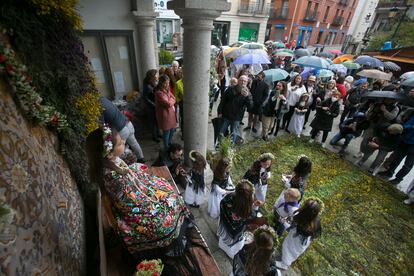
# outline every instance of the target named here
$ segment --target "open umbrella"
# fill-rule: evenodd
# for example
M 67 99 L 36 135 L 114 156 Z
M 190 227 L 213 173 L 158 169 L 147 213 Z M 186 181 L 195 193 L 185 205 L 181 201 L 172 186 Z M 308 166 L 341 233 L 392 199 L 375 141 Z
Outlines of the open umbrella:
M 263 71 L 263 72 L 265 75 L 265 81 L 270 84 L 274 83 L 273 82 L 286 79 L 289 75 L 289 73 L 282 69 L 278 69 L 271 69 Z
M 327 52 L 322 52 L 318 54 L 319 57 L 330 58 L 334 57 L 333 56 L 333 55 Z
M 275 51 L 272 53 L 276 56 L 281 57 L 293 57 L 294 55 L 295 54 L 285 51 Z
M 237 48 L 235 49 L 234 49 L 228 53 L 226 55 L 226 50 L 224 53 L 227 58 L 236 58 L 243 55 L 251 53 L 250 52 L 250 50 L 245 48 Z
M 278 48 L 285 48 L 286 47 L 285 44 L 279 41 L 275 42 L 273 42 L 273 47 Z
M 400 71 L 401 69 L 401 67 L 395 63 L 390 61 L 385 61 L 387 62 L 383 62 L 384 66 L 384 69 L 386 69 L 396 72 L 396 71 Z
M 330 70 L 326 69 L 320 69 L 316 71 L 316 76 L 322 78 L 326 78 L 331 77 L 335 74 Z
M 239 48 L 235 47 L 230 47 L 224 50 L 224 55 L 226 56 L 231 52 Z
M 347 54 L 339 56 L 333 60 L 333 63 L 338 64 L 348 61 L 353 61 L 353 55 Z
M 373 92 L 366 93 L 362 95 L 363 98 L 378 99 L 393 99 L 402 103 L 406 103 L 410 101 L 410 100 L 406 94 L 392 91 L 371 91 Z
M 324 46 L 320 44 L 314 44 L 313 47 L 317 48 L 321 48 Z
M 292 63 L 304 66 L 312 67 L 316 68 L 325 69 L 329 68 L 329 62 L 322 58 L 314 56 L 306 56 L 299 58 Z
M 306 80 L 309 76 L 310 75 L 315 75 L 315 71 L 314 73 L 315 68 L 311 67 L 304 67 L 304 69 L 300 74 L 302 78 L 302 79 Z
M 310 52 L 306 49 L 296 49 L 295 52 L 295 56 L 298 57 L 311 56 Z
M 384 65 L 379 59 L 371 57 L 372 56 L 362 55 L 355 59 L 354 62 L 359 64 L 361 65 L 365 65 L 373 67 L 384 67 Z
M 335 72 L 341 72 L 343 76 L 345 76 L 347 72 L 347 68 L 344 65 L 340 64 L 333 64 L 331 65 L 330 65 L 329 69 Z
M 405 80 L 409 79 L 414 78 L 414 71 L 411 71 L 407 72 L 403 74 L 400 76 L 400 80 L 404 81 Z
M 407 79 L 402 82 L 401 83 L 402 86 L 405 86 L 414 87 L 414 78 L 411 78 Z
M 359 69 L 360 67 L 361 66 L 357 63 L 356 63 L 349 61 L 345 61 L 347 62 L 343 62 L 342 65 L 346 67 L 348 69 Z
M 334 55 L 339 55 L 343 53 L 339 50 L 335 49 L 330 49 L 332 50 L 328 50 L 328 52 Z
M 357 73 L 357 75 L 362 76 L 368 78 L 382 80 L 391 80 L 391 78 L 392 74 L 389 74 L 379 70 L 375 69 L 365 69 L 367 70 L 363 70 Z
M 236 64 L 269 64 L 271 63 L 268 58 L 267 56 L 256 54 L 249 53 L 238 57 L 233 63 Z
M 240 48 L 255 49 L 260 49 L 264 50 L 265 48 L 266 47 L 262 44 L 260 43 L 250 42 L 252 43 L 247 43 L 240 46 Z

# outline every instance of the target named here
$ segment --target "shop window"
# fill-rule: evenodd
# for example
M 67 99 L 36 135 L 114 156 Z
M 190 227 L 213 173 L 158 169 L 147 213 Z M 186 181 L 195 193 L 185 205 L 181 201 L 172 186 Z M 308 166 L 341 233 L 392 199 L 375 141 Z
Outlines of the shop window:
M 258 38 L 258 33 L 260 24 L 256 23 L 245 23 L 241 22 L 240 24 L 239 37 L 239 41 L 246 41 L 253 42 L 257 42 Z
M 84 47 L 84 51 L 90 62 L 91 66 L 96 78 L 97 88 L 102 96 L 112 99 L 116 99 L 121 98 L 130 91 L 138 88 L 137 75 L 133 38 L 133 31 L 106 31 L 85 30 L 82 35 L 82 39 Z

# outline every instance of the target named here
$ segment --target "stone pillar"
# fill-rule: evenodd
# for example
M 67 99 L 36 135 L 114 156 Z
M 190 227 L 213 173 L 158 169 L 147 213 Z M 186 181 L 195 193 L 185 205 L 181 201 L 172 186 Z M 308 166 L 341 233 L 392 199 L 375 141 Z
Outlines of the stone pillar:
M 157 69 L 156 54 L 155 50 L 154 37 L 154 30 L 155 20 L 158 14 L 153 11 L 137 10 L 139 11 L 133 11 L 133 15 L 137 26 L 137 31 L 139 51 L 139 63 L 141 70 L 142 78 L 148 70 L 153 69 Z
M 231 4 L 224 0 L 174 0 L 167 3 L 169 9 L 175 10 L 173 11 L 182 18 L 184 31 L 183 56 L 184 114 L 184 144 L 185 160 L 188 165 L 189 161 L 188 154 L 191 150 L 197 150 L 205 156 L 207 151 L 208 112 L 209 104 L 210 53 L 211 37 L 211 32 L 213 28 L 213 20 L 221 15 L 221 11 L 228 11 Z

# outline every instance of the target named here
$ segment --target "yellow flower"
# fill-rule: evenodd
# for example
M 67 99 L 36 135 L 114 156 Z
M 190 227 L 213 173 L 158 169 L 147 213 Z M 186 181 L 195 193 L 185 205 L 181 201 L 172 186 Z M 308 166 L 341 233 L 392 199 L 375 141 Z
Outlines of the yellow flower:
M 75 106 L 79 113 L 84 118 L 87 135 L 99 127 L 98 121 L 101 114 L 102 108 L 99 102 L 99 93 L 94 91 L 92 92 L 87 92 L 82 96 L 75 100 Z

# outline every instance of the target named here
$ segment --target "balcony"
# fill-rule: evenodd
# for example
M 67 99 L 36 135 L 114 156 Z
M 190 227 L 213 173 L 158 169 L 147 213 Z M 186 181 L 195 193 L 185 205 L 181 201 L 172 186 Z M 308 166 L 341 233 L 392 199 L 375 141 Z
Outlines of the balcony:
M 316 22 L 317 21 L 319 16 L 319 12 L 315 11 L 311 11 L 313 12 L 308 12 L 305 16 L 303 20 L 304 21 L 312 22 Z
M 339 5 L 347 6 L 348 5 L 350 1 L 348 0 L 340 0 L 339 3 Z
M 269 15 L 270 19 L 287 19 L 288 15 L 288 8 L 280 8 L 278 9 L 274 9 L 270 11 Z
M 333 26 L 339 26 L 343 24 L 344 18 L 344 17 L 339 16 L 335 16 L 333 19 L 332 23 L 330 24 Z
M 238 12 L 239 14 L 252 15 L 260 15 L 265 16 L 269 14 L 269 10 L 270 4 L 259 0 L 250 0 L 252 1 L 246 0 L 239 0 L 239 7 Z

